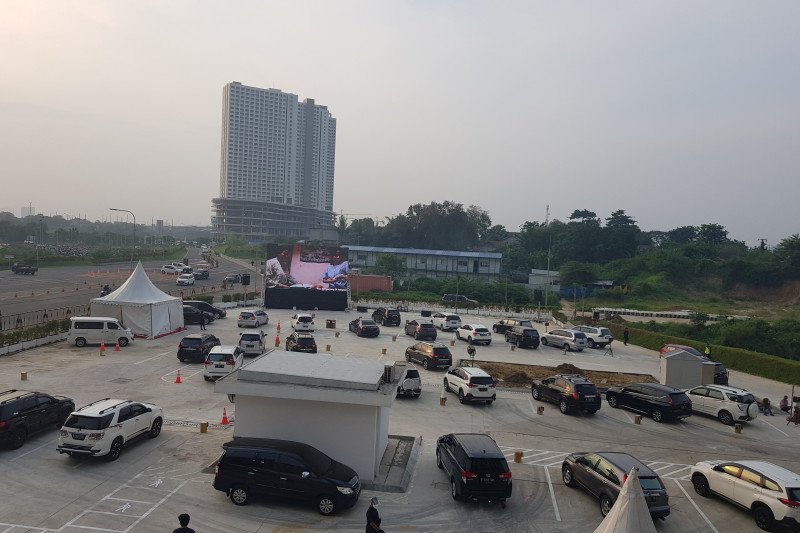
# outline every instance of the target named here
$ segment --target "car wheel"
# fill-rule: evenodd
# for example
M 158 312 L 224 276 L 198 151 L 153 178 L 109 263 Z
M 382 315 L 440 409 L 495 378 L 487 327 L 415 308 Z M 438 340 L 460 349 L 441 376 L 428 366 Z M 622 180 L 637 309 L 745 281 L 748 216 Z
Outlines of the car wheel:
M 211 381 L 211 378 L 209 376 L 205 376 L 204 374 L 204 380 L 209 381 Z
M 75 345 L 78 347 L 82 347 L 86 346 L 86 340 L 83 338 L 77 338 L 75 342 Z
M 249 499 L 248 489 L 242 485 L 236 485 L 231 489 L 230 494 L 230 499 L 235 505 L 242 506 L 246 505 L 248 503 Z
M 489 341 L 487 341 L 485 345 L 488 346 L 491 344 L 491 340 Z
M 541 344 L 546 345 L 548 345 L 548 341 L 546 337 L 542 337 L 541 340 Z
M 117 437 L 112 443 L 111 447 L 107 456 L 107 461 L 113 461 L 117 460 L 120 456 L 122 451 L 123 445 L 123 440 L 121 437 Z
M 454 478 L 451 478 L 451 495 L 453 500 L 459 500 L 460 498 L 458 491 L 456 482 Z
M 574 487 L 574 480 L 572 471 L 570 466 L 566 465 L 562 465 L 562 478 L 565 485 L 569 487 Z
M 27 429 L 20 427 L 14 429 L 11 433 L 9 443 L 9 449 L 14 450 L 18 449 L 23 446 L 27 439 Z
M 494 325 L 492 329 L 494 333 L 498 333 L 499 332 L 497 327 L 495 326 Z
M 159 417 L 154 420 L 148 435 L 150 439 L 151 438 L 156 438 L 160 434 L 162 427 L 163 420 Z
M 733 416 L 727 411 L 724 410 L 719 412 L 718 417 L 719 421 L 725 425 L 732 425 L 734 422 Z
M 326 516 L 330 516 L 335 512 L 336 508 L 335 503 L 333 497 L 327 495 L 323 495 L 318 498 L 317 505 L 318 510 L 322 515 Z
M 463 392 L 463 390 L 459 389 L 458 396 L 459 402 L 463 404 L 466 403 L 466 398 Z
M 710 494 L 710 489 L 708 481 L 702 474 L 697 474 L 692 478 L 692 482 L 695 492 L 699 495 L 703 497 L 708 497 Z
M 566 401 L 567 400 L 562 399 L 559 404 L 559 408 L 562 414 L 568 414 L 569 410 L 569 407 Z
M 441 458 L 440 452 L 438 448 L 437 447 L 436 454 L 436 464 L 439 469 L 443 469 L 443 464 Z
M 607 396 L 607 400 L 609 405 L 613 408 L 618 408 L 618 401 L 615 395 L 610 397 Z
M 774 515 L 770 508 L 765 505 L 759 505 L 753 509 L 753 515 L 756 525 L 761 529 L 767 531 L 771 531 L 774 521 Z
M 589 348 L 593 348 L 595 347 L 595 343 L 593 339 L 588 339 L 588 340 L 587 344 Z
M 564 343 L 563 347 L 562 347 L 565 352 L 567 352 L 571 351 L 570 347 L 568 343 Z
M 118 342 L 120 347 L 124 347 L 128 345 L 129 343 L 129 342 L 128 338 L 124 337 L 120 338 L 119 337 Z
M 613 506 L 613 502 L 610 497 L 606 495 L 602 495 L 600 499 L 600 507 L 601 513 L 603 517 L 607 516 Z
M 428 370 L 429 366 L 429 364 L 427 358 L 422 362 L 423 369 Z
M 659 409 L 655 409 L 652 413 L 652 418 L 655 422 L 660 423 L 664 421 L 664 416 L 663 412 Z
M 538 388 L 536 387 L 535 386 L 532 390 L 532 395 L 533 399 L 538 401 L 539 400 L 541 399 L 541 394 Z

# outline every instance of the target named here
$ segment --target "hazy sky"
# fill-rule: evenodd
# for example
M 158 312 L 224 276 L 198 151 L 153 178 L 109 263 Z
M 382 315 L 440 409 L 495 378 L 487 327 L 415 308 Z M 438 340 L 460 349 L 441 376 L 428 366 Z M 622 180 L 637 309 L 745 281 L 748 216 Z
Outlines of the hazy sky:
M 800 2 L 704 1 L 699 2 L 611 1 L 564 2 L 390 1 L 111 1 L 4 1 L 0 2 L 0 209 L 16 213 L 31 201 L 38 212 L 109 217 L 108 207 L 130 208 L 143 223 L 159 217 L 178 224 L 210 224 L 211 199 L 219 194 L 222 88 L 229 81 L 290 92 L 326 106 L 338 120 L 334 207 L 353 218 L 394 216 L 412 204 L 447 200 L 486 208 L 494 222 L 516 231 L 525 220 L 544 220 L 547 203 L 553 218 L 565 220 L 575 208 L 593 209 L 602 219 L 622 208 L 646 230 L 714 222 L 724 225 L 733 237 L 753 244 L 762 236 L 772 245 L 800 229 L 796 205 L 800 196 Z

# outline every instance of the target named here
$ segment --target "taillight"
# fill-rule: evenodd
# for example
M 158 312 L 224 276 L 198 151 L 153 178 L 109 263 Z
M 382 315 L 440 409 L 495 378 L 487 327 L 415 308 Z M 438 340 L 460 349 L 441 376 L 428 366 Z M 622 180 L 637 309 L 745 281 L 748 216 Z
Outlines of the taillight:
M 235 362 L 232 360 L 228 360 L 227 362 L 226 360 L 226 365 L 233 366 L 234 366 Z
M 504 472 L 498 475 L 500 479 L 509 480 L 512 478 L 512 474 L 511 471 L 507 471 L 509 472 Z
M 472 479 L 477 478 L 477 474 L 473 472 L 469 471 L 466 471 L 462 469 L 461 474 L 462 482 L 466 483 L 467 478 L 468 479 Z
M 800 508 L 800 502 L 784 498 L 778 498 L 780 502 L 789 507 L 796 508 Z
M 5 421 L 0 421 L 0 428 L 4 428 L 7 424 Z
M 204 363 L 204 365 L 210 365 L 211 363 L 211 361 L 209 360 L 205 360 Z
M 577 392 L 573 392 L 571 395 L 571 397 L 575 400 L 579 400 L 579 396 Z
M 467 382 L 467 386 L 470 388 L 473 388 L 478 386 L 477 384 L 470 382 L 468 384 Z
M 492 388 L 496 388 L 496 385 L 493 381 L 490 385 L 489 383 L 489 387 Z
M 628 474 L 627 473 L 625 474 L 624 475 L 622 484 L 624 485 L 628 478 Z

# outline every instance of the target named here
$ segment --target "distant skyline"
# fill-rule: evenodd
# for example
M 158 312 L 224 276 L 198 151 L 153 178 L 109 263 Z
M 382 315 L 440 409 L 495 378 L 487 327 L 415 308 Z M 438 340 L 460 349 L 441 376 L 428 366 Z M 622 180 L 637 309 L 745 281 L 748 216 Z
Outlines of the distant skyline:
M 0 20 L 0 69 L 0 119 L 1 210 L 17 215 L 31 203 L 38 212 L 109 220 L 111 206 L 132 210 L 140 223 L 160 218 L 178 225 L 210 225 L 211 200 L 219 190 L 222 99 L 223 86 L 230 81 L 292 93 L 328 107 L 338 120 L 333 208 L 351 218 L 396 216 L 412 204 L 446 200 L 485 208 L 494 222 L 516 232 L 524 221 L 544 221 L 547 203 L 553 219 L 565 221 L 574 209 L 590 209 L 602 219 L 622 208 L 646 231 L 718 222 L 732 237 L 754 247 L 762 237 L 772 246 L 800 229 L 795 204 L 800 192 L 800 71 L 799 4 L 786 0 L 764 4 L 721 0 L 687 4 L 626 1 L 589 3 L 443 1 L 233 2 L 133 2 L 46 0 L 3 3 Z

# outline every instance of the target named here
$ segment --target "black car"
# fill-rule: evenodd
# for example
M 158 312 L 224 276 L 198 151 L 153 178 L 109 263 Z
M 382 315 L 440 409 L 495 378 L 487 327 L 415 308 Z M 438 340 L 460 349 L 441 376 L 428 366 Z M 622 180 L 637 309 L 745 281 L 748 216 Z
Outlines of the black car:
M 377 337 L 380 332 L 379 326 L 372 320 L 368 319 L 364 319 L 359 317 L 349 323 L 349 330 L 358 336 L 363 337 Z
M 198 309 L 205 312 L 211 313 L 216 318 L 221 318 L 226 317 L 226 310 L 215 306 L 207 302 L 199 300 L 184 300 L 183 303 L 185 305 L 189 305 Z
M 639 384 L 630 384 L 623 387 L 610 387 L 606 393 L 606 398 L 610 406 L 614 408 L 624 407 L 651 416 L 654 421 L 661 422 L 666 420 L 688 418 L 692 412 L 692 402 L 683 390 L 655 383 L 641 383 Z
M 317 353 L 317 346 L 314 338 L 311 333 L 303 332 L 294 332 L 287 337 L 286 336 L 285 347 L 286 351 L 290 351 L 312 353 Z
M 229 274 L 224 278 L 223 283 L 230 283 L 232 284 L 237 283 L 241 283 L 242 279 L 242 278 L 241 274 Z
M 564 414 L 577 411 L 586 411 L 591 414 L 596 413 L 601 407 L 601 397 L 595 385 L 581 375 L 561 374 L 541 380 L 535 380 L 531 383 L 533 400 L 546 401 L 559 405 L 560 411 Z
M 190 305 L 183 305 L 184 324 L 208 324 L 214 320 L 214 315 L 210 313 L 200 310 Z
M 499 501 L 505 508 L 505 500 L 512 495 L 512 475 L 504 455 L 492 438 L 484 434 L 448 434 L 437 439 L 436 456 L 437 466 L 447 474 L 451 488 L 451 496 L 455 501 L 462 498 L 469 499 Z
M 11 449 L 18 449 L 24 444 L 29 436 L 39 431 L 47 429 L 61 428 L 71 412 L 75 410 L 75 405 L 72 399 L 62 396 L 54 396 L 43 393 L 11 389 L 0 393 L 0 444 Z
M 522 326 L 515 326 L 508 330 L 506 330 L 504 334 L 506 342 L 513 344 L 520 348 L 528 347 L 536 349 L 540 344 L 540 336 L 538 331 L 532 327 Z
M 530 328 L 533 328 L 533 325 L 530 320 L 507 318 L 508 319 L 503 319 L 494 324 L 492 327 L 493 332 L 498 333 L 504 333 L 509 330 L 513 328 L 518 326 L 522 326 Z
M 187 361 L 197 363 L 201 363 L 205 360 L 206 356 L 213 347 L 222 345 L 220 341 L 216 336 L 209 334 L 201 333 L 199 334 L 191 334 L 186 336 L 180 341 L 177 354 L 178 360 L 182 362 Z
M 441 368 L 449 368 L 452 364 L 452 354 L 446 346 L 440 343 L 424 342 L 419 342 L 407 348 L 405 352 L 405 360 L 420 363 L 424 369 Z
M 392 308 L 387 308 L 379 307 L 373 312 L 372 317 L 375 322 L 384 326 L 399 326 L 401 322 L 401 316 L 399 310 Z
M 575 453 L 567 456 L 562 464 L 562 478 L 566 486 L 573 487 L 580 486 L 599 499 L 601 513 L 604 517 L 609 513 L 620 492 L 629 472 L 635 467 L 651 518 L 664 518 L 670 514 L 669 499 L 664 484 L 655 472 L 642 462 L 627 453 L 611 452 L 599 452 L 597 453 Z
M 194 276 L 196 280 L 209 279 L 210 275 L 210 274 L 209 270 L 205 269 L 198 269 L 194 271 Z
M 434 325 L 429 322 L 423 322 L 415 320 L 406 321 L 404 329 L 406 335 L 412 336 L 417 340 L 424 339 L 434 341 L 437 337 L 437 331 Z
M 272 496 L 289 500 L 315 504 L 318 511 L 325 516 L 330 515 L 341 509 L 351 508 L 357 501 L 361 490 L 359 477 L 353 469 L 334 460 L 315 448 L 303 443 L 275 439 L 235 438 L 223 445 L 224 451 L 217 464 L 213 487 L 227 494 L 235 505 L 246 505 L 253 496 Z

